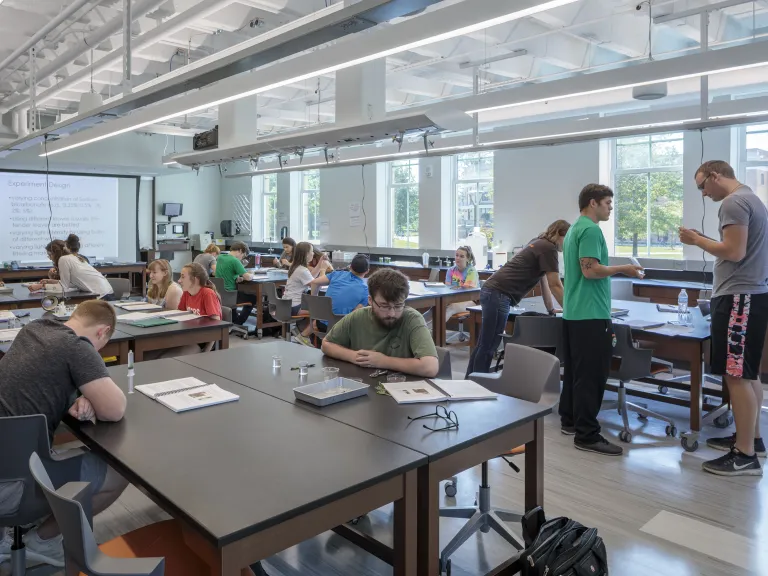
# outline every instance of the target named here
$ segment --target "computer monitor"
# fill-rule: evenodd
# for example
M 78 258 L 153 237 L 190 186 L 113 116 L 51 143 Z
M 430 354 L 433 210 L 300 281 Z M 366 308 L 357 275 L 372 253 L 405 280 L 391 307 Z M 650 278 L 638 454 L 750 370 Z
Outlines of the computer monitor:
M 163 216 L 174 217 L 181 216 L 183 209 L 183 204 L 179 203 L 163 203 Z
M 181 224 L 176 224 L 172 226 L 172 233 L 175 234 L 183 234 L 184 232 L 184 226 Z

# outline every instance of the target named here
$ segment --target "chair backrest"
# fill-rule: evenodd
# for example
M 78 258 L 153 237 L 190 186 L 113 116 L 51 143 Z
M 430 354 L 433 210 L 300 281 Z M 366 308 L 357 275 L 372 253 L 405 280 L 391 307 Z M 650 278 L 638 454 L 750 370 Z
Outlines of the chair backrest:
M 131 284 L 129 279 L 121 278 L 111 278 L 110 276 L 107 280 L 111 286 L 114 294 L 118 298 L 125 298 L 130 296 L 131 288 Z
M 172 278 L 174 282 L 178 282 L 180 278 L 180 272 L 172 272 Z
M 29 456 L 36 451 L 48 457 L 50 452 L 46 417 L 41 414 L 28 416 L 6 417 L 0 418 L 0 438 L 4 439 L 0 452 L 0 526 L 16 526 L 31 523 L 50 513 L 50 509 L 43 495 L 36 487 L 29 470 Z
M 440 379 L 452 379 L 452 370 L 450 352 L 444 348 L 438 347 L 436 348 L 438 356 L 439 369 L 436 377 Z
M 227 322 L 232 322 L 232 308 L 229 307 L 222 304 L 221 308 L 222 310 L 222 320 L 223 320 Z
M 431 268 L 430 271 L 429 278 L 428 276 L 428 281 L 433 282 L 435 282 L 439 281 L 440 269 L 441 268 Z
M 333 313 L 332 298 L 325 296 L 316 296 L 305 294 L 303 297 L 303 303 L 306 307 L 312 320 L 321 320 L 327 322 L 329 330 L 340 320 L 345 316 L 339 315 Z
M 613 351 L 613 356 L 621 359 L 617 369 L 611 371 L 611 377 L 621 380 L 623 382 L 628 382 L 634 379 L 650 376 L 651 370 L 653 350 L 649 349 L 639 349 L 635 347 L 630 326 L 614 323 L 613 328 L 616 339 L 616 345 Z
M 557 357 L 541 350 L 527 346 L 510 343 L 505 346 L 505 360 L 501 375 L 497 380 L 483 380 L 482 384 L 493 392 L 536 403 L 540 402 L 545 391 L 559 394 L 560 388 L 560 363 Z
M 224 280 L 223 278 L 210 277 L 210 279 L 214 284 L 221 298 L 221 305 L 231 308 L 235 308 L 237 304 L 238 291 L 226 290 Z
M 515 320 L 513 335 L 508 342 L 533 348 L 551 350 L 561 363 L 564 361 L 563 332 L 562 318 L 541 316 L 518 316 Z M 508 360 L 505 354 L 505 366 Z
M 279 322 L 287 323 L 291 323 L 292 319 L 291 311 L 292 305 L 291 300 L 285 300 L 278 297 L 275 283 L 264 283 L 263 288 L 267 296 L 269 313 Z

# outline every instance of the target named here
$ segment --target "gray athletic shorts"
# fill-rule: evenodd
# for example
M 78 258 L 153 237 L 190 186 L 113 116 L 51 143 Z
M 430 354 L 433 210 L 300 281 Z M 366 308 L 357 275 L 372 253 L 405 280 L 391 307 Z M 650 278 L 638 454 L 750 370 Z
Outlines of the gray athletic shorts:
M 91 494 L 99 493 L 102 489 L 105 481 L 108 469 L 106 462 L 91 452 L 86 451 L 82 458 L 79 477 L 77 481 L 89 483 Z M 72 452 L 81 452 L 77 449 L 75 450 L 67 450 L 56 453 L 60 457 L 66 457 Z

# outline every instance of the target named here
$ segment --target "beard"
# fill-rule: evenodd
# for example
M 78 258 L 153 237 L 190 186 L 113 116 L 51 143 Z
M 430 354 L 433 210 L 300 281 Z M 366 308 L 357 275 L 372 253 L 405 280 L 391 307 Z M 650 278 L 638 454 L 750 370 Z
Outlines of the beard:
M 402 317 L 386 318 L 382 319 L 374 313 L 374 317 L 377 323 L 382 327 L 387 329 L 391 329 L 397 326 L 401 322 Z

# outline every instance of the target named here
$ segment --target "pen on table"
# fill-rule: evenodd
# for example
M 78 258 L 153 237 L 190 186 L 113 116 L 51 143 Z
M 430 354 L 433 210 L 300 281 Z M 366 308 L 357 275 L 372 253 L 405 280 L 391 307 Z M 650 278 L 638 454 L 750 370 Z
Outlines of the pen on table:
M 315 367 L 315 364 L 313 363 L 309 364 L 307 364 L 307 368 Z M 294 366 L 296 367 L 293 367 L 289 370 L 298 370 L 301 368 L 298 366 Z

